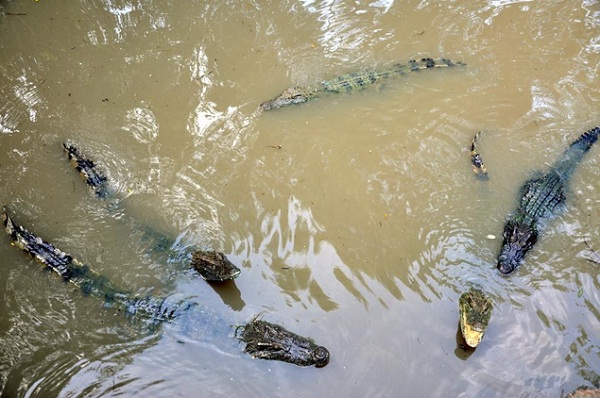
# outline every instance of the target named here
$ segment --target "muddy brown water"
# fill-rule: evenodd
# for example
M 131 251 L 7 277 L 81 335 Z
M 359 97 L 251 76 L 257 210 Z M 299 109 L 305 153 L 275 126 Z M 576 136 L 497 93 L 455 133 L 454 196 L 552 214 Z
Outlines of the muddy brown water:
M 556 397 L 581 385 L 600 387 L 600 228 L 600 146 L 592 149 L 573 177 L 565 210 L 547 223 L 539 243 L 511 277 L 501 277 L 495 268 L 503 223 L 515 204 L 519 186 L 537 170 L 545 170 L 581 132 L 600 124 L 600 4 L 596 1 L 289 1 L 187 2 L 106 0 L 69 2 L 5 0 L 0 1 L 0 201 L 12 209 L 18 221 L 120 284 L 138 292 L 192 296 L 226 322 L 241 324 L 257 314 L 327 346 L 333 359 L 323 370 L 251 359 L 231 345 L 231 337 L 212 333 L 208 317 L 203 327 L 182 330 L 170 325 L 150 333 L 66 285 L 13 247 L 6 235 L 0 236 L 0 385 L 2 396 L 247 396 Z M 468 67 L 412 74 L 352 95 L 330 96 L 311 103 L 260 114 L 257 106 L 295 84 L 309 84 L 355 70 L 379 68 L 425 55 L 464 61 Z M 457 303 L 460 293 L 473 285 L 483 288 L 495 302 L 491 325 L 480 347 L 468 353 L 459 348 Z M 87 189 L 66 162 L 60 146 L 64 140 L 74 141 L 104 170 L 126 206 L 113 213 Z M 186 268 L 176 252 L 188 246 L 219 248 L 243 270 L 236 283 L 211 287 Z M 174 256 L 148 252 L 130 217 L 179 239 Z M 489 181 L 477 181 L 471 170 L 468 147 L 475 132 L 482 130 L 479 148 L 490 175 Z

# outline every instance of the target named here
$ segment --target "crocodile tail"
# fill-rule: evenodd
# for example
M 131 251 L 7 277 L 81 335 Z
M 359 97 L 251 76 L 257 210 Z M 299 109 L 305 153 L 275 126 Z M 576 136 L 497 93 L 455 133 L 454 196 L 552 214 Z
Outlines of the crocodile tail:
M 600 134 L 600 127 L 596 127 L 589 130 L 584 133 L 574 141 L 571 144 L 554 166 L 554 168 L 559 174 L 564 179 L 568 178 L 572 172 L 597 140 Z
M 432 58 L 423 58 L 419 59 L 415 59 L 411 60 L 406 63 L 397 63 L 390 68 L 392 69 L 377 73 L 384 77 L 388 77 L 391 72 L 402 76 L 408 72 L 417 72 L 425 69 L 438 68 L 442 68 L 458 66 L 466 66 L 463 62 L 458 61 L 458 62 L 443 58 L 436 59 Z
M 476 142 L 479 138 L 481 132 L 479 132 L 475 134 L 472 140 L 471 147 L 471 153 L 476 152 Z
M 106 198 L 109 194 L 107 187 L 107 177 L 98 171 L 94 162 L 84 157 L 77 147 L 75 147 L 72 143 L 67 142 L 63 143 L 63 148 L 71 164 L 80 174 L 86 183 L 88 185 L 93 189 L 99 198 Z
M 79 287 L 83 294 L 103 298 L 109 301 L 124 295 L 124 291 L 115 287 L 109 280 L 98 274 L 82 263 L 68 254 L 19 225 L 15 223 L 4 206 L 2 216 L 5 230 L 9 234 L 13 241 L 13 245 L 17 247 L 62 277 L 64 281 L 70 282 Z
M 589 130 L 584 133 L 570 145 L 569 149 L 574 148 L 587 152 L 598 139 L 598 137 L 600 134 L 600 127 L 596 127 Z

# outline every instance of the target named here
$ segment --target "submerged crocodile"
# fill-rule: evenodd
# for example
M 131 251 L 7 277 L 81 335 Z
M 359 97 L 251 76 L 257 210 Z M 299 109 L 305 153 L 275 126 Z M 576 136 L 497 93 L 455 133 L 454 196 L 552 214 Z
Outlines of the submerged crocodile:
M 338 93 L 356 91 L 361 90 L 382 80 L 395 75 L 403 75 L 409 72 L 416 72 L 424 69 L 449 67 L 466 65 L 461 62 L 454 62 L 448 59 L 441 59 L 424 58 L 416 60 L 411 60 L 405 64 L 399 63 L 394 65 L 390 68 L 380 71 L 376 70 L 370 70 L 345 74 L 330 80 L 323 81 L 314 87 L 304 87 L 296 86 L 288 89 L 274 99 L 261 103 L 261 109 L 265 111 L 279 108 L 290 105 L 305 103 L 322 95 L 328 93 Z
M 234 279 L 240 275 L 241 270 L 236 266 L 221 252 L 206 250 L 197 250 L 192 254 L 191 265 L 206 281 L 222 281 Z M 80 174 L 86 183 L 95 193 L 98 198 L 105 199 L 114 198 L 115 194 L 112 191 L 109 186 L 107 177 L 98 171 L 94 162 L 84 157 L 79 150 L 72 143 L 63 143 L 63 148 L 71 164 Z M 155 231 L 151 231 L 146 227 L 143 228 L 147 235 L 152 236 L 154 240 L 160 242 L 161 249 L 168 249 L 175 242 Z
M 532 249 L 537 240 L 539 232 L 539 222 L 553 214 L 556 209 L 565 202 L 565 187 L 571 175 L 592 145 L 596 142 L 600 133 L 600 127 L 596 127 L 584 133 L 574 141 L 547 173 L 541 177 L 528 180 L 522 187 L 518 207 L 506 223 L 503 234 L 503 241 L 498 260 L 497 267 L 502 274 L 509 274 L 521 263 L 526 253 Z
M 207 323 L 208 311 L 197 303 L 188 298 L 144 296 L 140 297 L 117 287 L 106 278 L 98 274 L 79 261 L 15 223 L 4 207 L 2 216 L 4 227 L 16 246 L 62 277 L 66 281 L 75 284 L 84 295 L 88 295 L 101 299 L 108 305 L 124 312 L 130 316 L 146 321 L 150 324 L 157 325 L 168 322 L 173 324 L 179 320 L 183 323 L 196 323 L 192 326 L 188 325 L 184 330 L 203 331 L 203 327 L 197 327 L 197 323 Z M 254 358 L 283 361 L 300 366 L 311 366 L 322 367 L 328 364 L 330 355 L 327 349 L 314 343 L 311 339 L 300 336 L 278 325 L 255 318 L 247 324 L 235 327 L 234 334 L 236 339 L 246 344 L 244 351 Z M 212 319 L 209 326 L 218 329 L 217 333 L 229 334 L 230 324 L 222 320 L 218 322 Z M 208 330 L 210 334 L 215 330 Z

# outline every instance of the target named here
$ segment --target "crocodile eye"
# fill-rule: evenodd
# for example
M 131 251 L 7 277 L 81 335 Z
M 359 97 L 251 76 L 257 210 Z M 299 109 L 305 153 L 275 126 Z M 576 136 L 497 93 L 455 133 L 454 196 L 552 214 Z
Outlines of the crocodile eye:
M 315 348 L 315 349 L 312 356 L 316 367 L 323 367 L 327 365 L 329 361 L 330 355 L 329 351 L 324 347 L 320 346 L 319 346 Z

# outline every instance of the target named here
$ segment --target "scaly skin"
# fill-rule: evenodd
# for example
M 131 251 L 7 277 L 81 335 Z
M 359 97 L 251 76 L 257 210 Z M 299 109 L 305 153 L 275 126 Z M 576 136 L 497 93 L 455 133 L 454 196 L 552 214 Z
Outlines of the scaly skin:
M 30 232 L 21 226 L 16 224 L 4 207 L 2 217 L 5 230 L 13 240 L 13 245 L 25 252 L 44 265 L 61 276 L 63 280 L 75 284 L 83 294 L 92 296 L 105 301 L 131 315 L 138 315 L 152 323 L 172 319 L 175 313 L 175 308 L 163 308 L 164 299 L 153 297 L 137 297 L 113 285 L 109 280 L 93 271 L 86 265 Z
M 261 109 L 265 111 L 279 108 L 290 105 L 305 103 L 322 95 L 328 93 L 334 93 L 349 92 L 361 90 L 382 80 L 395 75 L 403 75 L 409 72 L 415 72 L 426 69 L 435 68 L 441 68 L 464 65 L 462 62 L 454 62 L 444 58 L 437 60 L 430 58 L 424 58 L 417 60 L 411 60 L 405 64 L 396 64 L 391 67 L 383 71 L 371 70 L 350 73 L 319 83 L 315 88 L 295 86 L 285 91 L 277 97 L 261 104 Z
M 522 262 L 525 254 L 532 249 L 538 238 L 538 225 L 540 221 L 554 214 L 557 208 L 565 202 L 564 189 L 572 173 L 590 148 L 597 140 L 600 133 L 600 128 L 597 127 L 586 132 L 573 142 L 551 169 L 542 177 L 528 180 L 522 187 L 518 208 L 506 223 L 504 228 L 502 248 L 498 257 L 498 270 L 504 274 L 509 274 Z M 476 347 L 483 337 L 491 316 L 492 303 L 480 290 L 472 289 L 462 295 L 459 300 L 460 326 L 462 334 L 467 344 L 472 347 Z M 476 166 L 486 172 L 482 162 L 476 163 L 477 158 L 473 157 L 474 171 Z M 475 146 L 476 135 L 473 141 L 471 149 L 472 156 L 476 155 Z
M 565 202 L 564 189 L 571 175 L 592 145 L 596 142 L 600 133 L 600 126 L 586 132 L 574 141 L 547 173 L 541 177 L 528 180 L 522 188 L 518 207 L 504 227 L 502 247 L 498 259 L 498 268 L 501 273 L 508 274 L 515 270 L 523 260 L 525 254 L 532 249 L 538 238 L 539 233 L 538 228 L 540 220 L 547 218 L 555 212 L 557 208 Z
M 565 396 L 563 397 L 566 398 L 600 398 L 600 389 L 583 387 L 579 387 L 578 389 L 572 392 Z
M 255 318 L 252 322 L 247 325 L 238 328 L 236 335 L 238 339 L 247 343 L 246 352 L 255 358 L 283 360 L 293 363 L 300 366 L 309 366 L 314 365 L 319 368 L 328 364 L 330 355 L 327 349 L 321 346 L 316 345 L 312 340 L 303 338 L 299 340 L 297 335 L 292 333 L 280 326 L 261 320 Z
M 165 298 L 151 296 L 139 297 L 115 286 L 108 280 L 74 258 L 15 223 L 4 207 L 2 217 L 5 230 L 13 240 L 13 245 L 30 255 L 41 263 L 57 273 L 65 280 L 78 286 L 82 293 L 98 298 L 130 315 L 144 320 L 153 325 L 157 325 L 180 318 L 190 322 L 195 320 L 184 317 L 198 304 L 185 300 L 175 301 Z M 301 366 L 311 366 L 322 367 L 328 365 L 330 354 L 326 348 L 315 344 L 313 340 L 293 333 L 278 325 L 254 318 L 250 323 L 236 327 L 235 337 L 246 344 L 244 351 L 254 358 L 277 360 Z M 207 317 L 207 311 L 203 310 L 192 313 Z
M 83 157 L 77 148 L 72 145 L 67 143 L 63 143 L 63 148 L 72 166 L 78 171 L 79 171 L 81 176 L 94 191 L 99 198 L 106 198 L 111 195 L 107 185 L 107 177 L 105 176 L 96 169 L 94 162 Z
M 227 259 L 223 253 L 215 251 L 205 250 L 198 250 L 193 253 L 193 257 L 191 263 L 191 267 L 198 271 L 202 278 L 208 281 L 218 282 L 237 278 L 240 274 L 241 270 Z M 104 199 L 110 199 L 115 194 L 108 188 L 108 178 L 98 171 L 94 162 L 84 157 L 80 151 L 72 143 L 63 143 L 64 150 L 72 166 L 79 171 L 86 184 L 92 188 L 97 197 Z M 154 231 L 149 231 L 147 227 L 143 229 L 148 231 L 147 236 L 152 236 L 158 244 L 157 247 L 163 249 L 168 249 L 173 242 L 164 236 L 162 236 Z
M 467 345 L 476 348 L 483 338 L 491 317 L 492 308 L 493 308 L 491 300 L 485 296 L 481 290 L 472 288 L 467 292 L 463 293 L 459 299 L 459 320 L 461 331 Z

